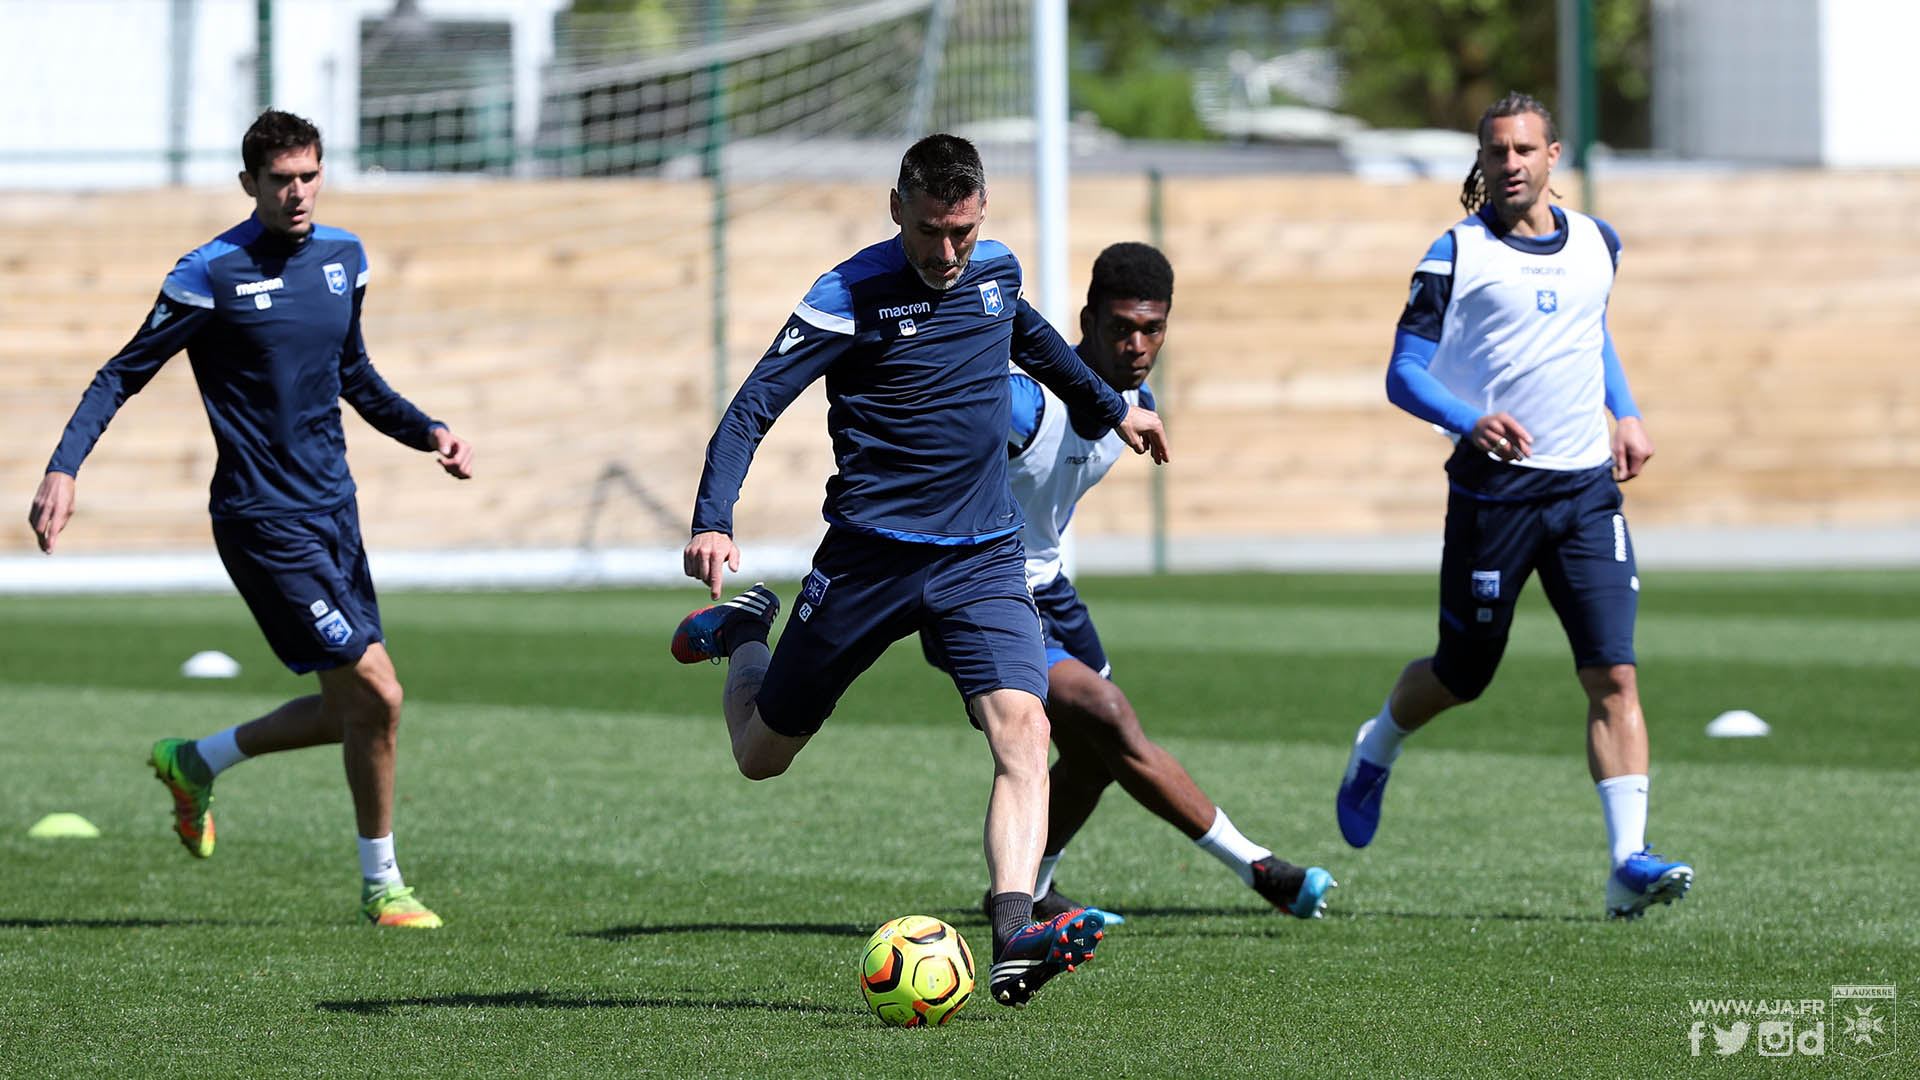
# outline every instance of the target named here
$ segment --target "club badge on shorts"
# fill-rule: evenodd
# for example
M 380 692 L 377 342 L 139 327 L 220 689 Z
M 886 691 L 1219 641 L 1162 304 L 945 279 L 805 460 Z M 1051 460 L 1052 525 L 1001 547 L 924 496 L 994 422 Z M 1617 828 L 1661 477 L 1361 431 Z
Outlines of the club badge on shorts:
M 1473 596 L 1478 600 L 1491 601 L 1499 598 L 1501 573 L 1497 570 L 1476 570 L 1471 573 Z
M 796 610 L 796 615 L 803 623 L 809 619 L 815 608 L 823 604 L 831 579 L 817 569 L 813 569 L 803 583 L 801 594 L 801 602 Z
M 329 612 L 314 622 L 315 629 L 329 646 L 337 648 L 343 645 L 353 636 L 354 630 L 341 612 L 336 609 Z

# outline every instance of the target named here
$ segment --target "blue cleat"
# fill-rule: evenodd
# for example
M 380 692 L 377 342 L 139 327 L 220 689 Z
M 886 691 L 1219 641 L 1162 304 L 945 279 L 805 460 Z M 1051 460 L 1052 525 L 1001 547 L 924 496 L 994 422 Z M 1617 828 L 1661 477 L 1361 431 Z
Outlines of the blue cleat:
M 1361 848 L 1370 843 L 1378 827 L 1384 792 L 1391 768 L 1377 765 L 1361 757 L 1359 746 L 1375 719 L 1368 719 L 1358 730 L 1345 774 L 1338 790 L 1336 804 L 1338 823 L 1343 837 L 1352 847 Z
M 1638 919 L 1655 903 L 1670 904 L 1685 897 L 1693 881 L 1694 871 L 1687 863 L 1666 861 L 1649 849 L 1644 849 L 1631 856 L 1609 876 L 1606 893 L 1606 904 L 1608 917 Z
M 1326 893 L 1338 884 L 1326 869 L 1317 867 L 1300 868 L 1274 856 L 1252 863 L 1254 875 L 1253 888 L 1276 907 L 1298 918 L 1306 919 L 1322 917 L 1327 904 Z
M 716 661 L 731 654 L 735 646 L 751 640 L 764 641 L 779 609 L 778 597 L 762 583 L 757 583 L 749 589 L 724 603 L 699 609 L 686 616 L 678 626 L 671 642 L 671 652 L 675 659 L 686 664 L 707 660 Z
M 1057 975 L 1072 971 L 1092 958 L 1097 942 L 1104 937 L 1105 915 L 1097 909 L 1083 908 L 1062 913 L 1048 921 L 1031 923 L 1009 939 L 990 971 L 990 991 L 994 999 L 1002 1004 L 1015 1007 L 1023 1006 L 1049 980 Z

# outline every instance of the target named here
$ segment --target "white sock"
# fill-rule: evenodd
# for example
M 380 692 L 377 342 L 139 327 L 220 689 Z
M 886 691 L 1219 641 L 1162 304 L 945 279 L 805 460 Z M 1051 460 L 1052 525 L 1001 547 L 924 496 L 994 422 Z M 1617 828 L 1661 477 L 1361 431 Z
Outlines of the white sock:
M 1064 852 L 1062 852 L 1049 855 L 1043 855 L 1039 863 L 1038 872 L 1032 896 L 1037 900 L 1045 896 L 1051 891 L 1055 870 Z
M 1608 836 L 1612 866 L 1618 869 L 1630 856 L 1645 848 L 1645 831 L 1648 813 L 1649 777 L 1643 774 L 1630 774 L 1602 779 L 1596 786 L 1601 802 Z
M 1272 855 L 1271 851 L 1249 840 L 1233 825 L 1224 811 L 1216 807 L 1214 820 L 1208 831 L 1195 841 L 1196 845 L 1211 854 L 1237 873 L 1248 887 L 1252 885 L 1254 878 L 1253 863 Z
M 1364 760 L 1383 768 L 1390 768 L 1400 754 L 1402 741 L 1412 733 L 1401 728 L 1393 720 L 1389 704 L 1384 704 L 1379 713 L 1367 723 L 1365 732 L 1359 741 L 1359 753 Z
M 243 761 L 248 760 L 248 756 L 237 747 L 236 727 L 198 740 L 194 744 L 196 750 L 208 767 L 211 773 L 216 775 Z
M 370 882 L 384 882 L 401 883 L 402 879 L 395 856 L 393 838 L 391 833 L 385 836 L 371 839 L 363 837 L 358 838 L 358 850 L 363 880 Z

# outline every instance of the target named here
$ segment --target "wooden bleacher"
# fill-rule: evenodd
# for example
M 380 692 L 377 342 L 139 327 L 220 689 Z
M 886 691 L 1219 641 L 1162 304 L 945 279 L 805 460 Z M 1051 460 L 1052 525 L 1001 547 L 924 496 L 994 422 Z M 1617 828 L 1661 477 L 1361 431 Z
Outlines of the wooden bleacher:
M 370 544 L 407 549 L 678 544 L 714 415 L 708 194 L 700 184 L 626 181 L 477 184 L 325 193 L 321 218 L 362 235 L 374 266 L 365 331 L 387 380 L 480 445 L 476 480 L 459 485 L 349 415 L 348 434 Z M 1627 494 L 1637 526 L 1920 523 L 1920 177 L 1909 173 L 1669 174 L 1608 182 L 1600 209 L 1627 244 L 1609 320 L 1660 454 Z M 1156 389 L 1172 426 L 1176 461 L 1165 472 L 1171 531 L 1193 537 L 1438 532 L 1445 441 L 1383 400 L 1385 354 L 1413 262 L 1459 212 L 1450 183 L 1371 184 L 1344 177 L 1234 177 L 1167 181 L 1165 246 L 1179 276 L 1171 337 Z M 130 336 L 175 258 L 247 214 L 239 191 L 0 195 L 0 484 L 19 524 L 61 426 L 96 368 Z M 80 474 L 80 509 L 61 550 L 83 552 L 204 548 L 212 444 L 184 356 L 124 408 Z M 883 184 L 748 187 L 730 193 L 726 284 L 729 385 L 739 382 L 819 271 L 889 232 Z M 822 481 L 832 466 L 819 387 L 797 403 L 762 447 L 739 510 L 741 540 L 790 539 L 816 532 Z M 1108 241 L 1147 238 L 1144 178 L 1086 178 L 1073 185 L 1070 288 L 1081 297 L 1092 258 Z M 1083 536 L 1143 532 L 1147 465 L 1123 462 L 1076 517 Z M 994 186 L 987 233 L 1027 253 L 1034 237 L 1024 184 Z M 0 552 L 32 551 L 31 534 L 22 523 L 0 532 Z M 615 484 L 601 478 L 622 468 L 642 486 L 640 497 Z

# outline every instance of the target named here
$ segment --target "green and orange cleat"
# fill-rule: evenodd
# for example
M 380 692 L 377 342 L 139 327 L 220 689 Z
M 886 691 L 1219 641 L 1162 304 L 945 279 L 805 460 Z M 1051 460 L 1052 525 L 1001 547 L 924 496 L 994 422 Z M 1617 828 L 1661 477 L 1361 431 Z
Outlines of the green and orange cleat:
M 155 775 L 168 789 L 174 801 L 175 831 L 186 850 L 196 858 L 209 858 L 214 852 L 216 830 L 209 810 L 213 799 L 213 779 L 190 739 L 166 738 L 155 742 L 148 761 Z
M 443 926 L 441 918 L 415 898 L 413 889 L 398 882 L 383 882 L 363 881 L 362 912 L 370 922 L 377 926 L 416 929 L 437 929 Z

